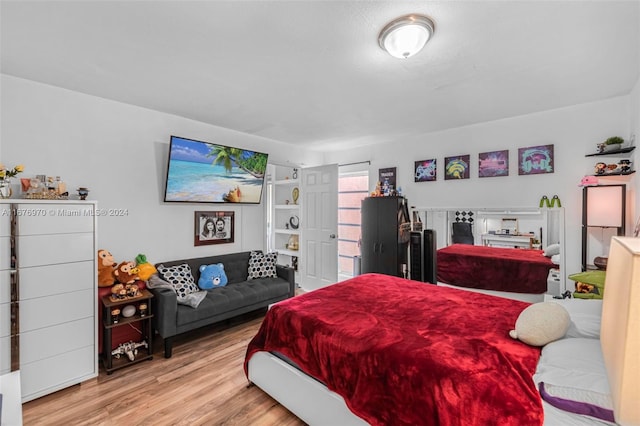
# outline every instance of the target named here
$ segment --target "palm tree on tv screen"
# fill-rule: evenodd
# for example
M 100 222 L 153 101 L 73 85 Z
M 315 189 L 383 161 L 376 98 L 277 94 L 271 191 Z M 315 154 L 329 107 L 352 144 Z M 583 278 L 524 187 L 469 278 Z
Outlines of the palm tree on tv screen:
M 263 178 L 265 173 L 267 161 L 267 155 L 265 154 L 242 150 L 242 149 L 215 145 L 207 155 L 209 157 L 215 157 L 212 164 L 221 164 L 227 172 L 231 172 L 233 164 L 234 163 L 242 170 L 257 178 Z

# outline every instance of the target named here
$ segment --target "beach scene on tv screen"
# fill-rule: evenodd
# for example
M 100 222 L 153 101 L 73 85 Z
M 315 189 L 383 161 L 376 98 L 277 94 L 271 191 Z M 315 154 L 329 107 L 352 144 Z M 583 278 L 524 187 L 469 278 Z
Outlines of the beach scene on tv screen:
M 166 187 L 165 201 L 213 202 L 259 203 L 263 185 L 267 162 L 267 154 L 181 138 L 173 137 L 171 145 Z

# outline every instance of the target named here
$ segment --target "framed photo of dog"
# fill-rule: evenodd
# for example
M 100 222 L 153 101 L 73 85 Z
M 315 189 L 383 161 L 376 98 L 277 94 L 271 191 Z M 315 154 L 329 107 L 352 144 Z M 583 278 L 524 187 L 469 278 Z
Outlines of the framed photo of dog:
M 194 246 L 217 244 L 228 243 L 234 243 L 234 211 L 195 211 Z

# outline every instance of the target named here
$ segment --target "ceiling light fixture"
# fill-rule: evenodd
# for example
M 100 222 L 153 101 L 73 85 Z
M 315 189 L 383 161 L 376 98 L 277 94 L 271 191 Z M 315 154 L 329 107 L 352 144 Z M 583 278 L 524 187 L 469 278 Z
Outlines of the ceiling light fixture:
M 426 16 L 414 14 L 410 14 L 396 19 L 386 25 L 381 31 L 378 39 L 380 47 L 396 58 L 408 58 L 419 52 L 424 46 L 434 33 L 434 22 Z

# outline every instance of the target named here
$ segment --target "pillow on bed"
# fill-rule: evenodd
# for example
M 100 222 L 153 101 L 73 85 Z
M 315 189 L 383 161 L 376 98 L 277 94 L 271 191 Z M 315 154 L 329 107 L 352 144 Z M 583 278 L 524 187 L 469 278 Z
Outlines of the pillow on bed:
M 570 318 L 570 322 L 569 327 L 565 336 L 567 337 L 586 338 L 599 339 L 601 324 L 602 300 L 598 299 L 572 299 L 553 299 L 552 303 L 557 303 L 561 305 L 568 311 Z
M 549 257 L 560 254 L 560 244 L 551 244 L 544 249 L 544 256 Z
M 610 394 L 610 390 L 599 339 L 567 338 L 550 343 L 543 348 L 534 378 L 543 400 L 557 408 L 574 413 L 592 417 L 609 422 L 614 422 L 613 405 Z
M 570 321 L 570 316 L 566 309 L 562 306 L 553 302 L 543 302 L 530 305 L 521 312 L 515 323 L 515 329 L 509 332 L 510 336 L 532 346 L 543 346 L 549 343 L 564 337 L 569 327 Z

